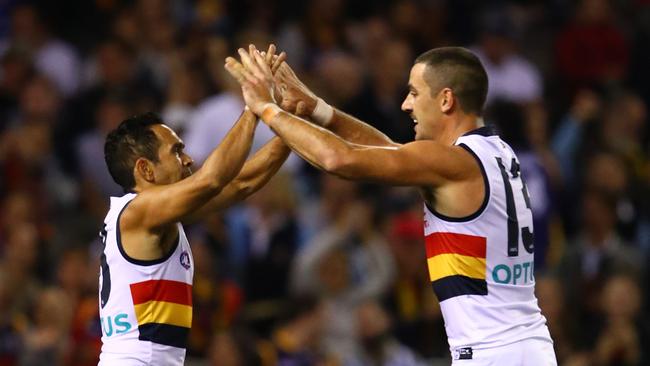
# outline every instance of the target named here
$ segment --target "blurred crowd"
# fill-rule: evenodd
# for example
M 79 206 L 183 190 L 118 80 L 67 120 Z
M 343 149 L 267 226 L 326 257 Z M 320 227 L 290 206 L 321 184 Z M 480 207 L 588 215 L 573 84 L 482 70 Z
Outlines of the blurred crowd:
M 274 41 L 306 84 L 329 103 L 364 120 L 401 142 L 413 140 L 412 121 L 400 109 L 413 59 L 422 52 L 438 46 L 461 45 L 472 49 L 486 66 L 490 84 L 485 118 L 517 152 L 530 192 L 535 224 L 535 271 L 539 303 L 550 327 L 560 365 L 650 365 L 650 135 L 648 109 L 650 102 L 650 0 L 539 0 L 483 1 L 461 0 L 273 0 L 102 0 L 32 1 L 0 0 L 0 365 L 96 365 L 101 345 L 97 298 L 100 243 L 98 235 L 111 195 L 123 194 L 107 172 L 103 158 L 104 136 L 129 115 L 154 110 L 181 135 L 198 166 L 223 137 L 244 107 L 238 86 L 224 74 L 224 58 L 251 42 L 262 48 Z M 429 283 L 422 238 L 422 204 L 416 190 L 355 183 L 322 174 L 294 156 L 268 185 L 242 204 L 187 228 L 195 259 L 193 326 L 188 351 L 188 364 L 219 366 L 278 365 L 449 365 L 448 348 L 439 306 Z M 271 130 L 260 124 L 255 139 L 254 150 L 271 138 Z

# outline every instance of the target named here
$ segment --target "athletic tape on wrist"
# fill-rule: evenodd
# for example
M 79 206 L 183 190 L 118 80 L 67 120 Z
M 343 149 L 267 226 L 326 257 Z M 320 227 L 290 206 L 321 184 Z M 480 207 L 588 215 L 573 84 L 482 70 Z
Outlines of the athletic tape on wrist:
M 334 113 L 334 109 L 321 98 L 318 98 L 316 106 L 313 111 L 311 116 L 313 120 L 322 126 L 327 126 L 331 121 L 333 117 Z
M 281 111 L 280 107 L 273 103 L 266 103 L 263 108 L 262 111 L 262 115 L 260 116 L 266 123 L 270 123 L 272 118 L 276 115 Z

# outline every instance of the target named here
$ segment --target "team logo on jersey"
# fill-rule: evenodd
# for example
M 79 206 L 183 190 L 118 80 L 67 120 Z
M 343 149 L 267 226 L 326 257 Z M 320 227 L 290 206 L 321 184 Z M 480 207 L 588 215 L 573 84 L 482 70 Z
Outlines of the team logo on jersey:
M 190 262 L 190 257 L 188 252 L 187 251 L 183 251 L 180 256 L 180 264 L 188 271 L 191 265 Z
M 454 360 L 469 360 L 473 359 L 473 351 L 471 347 L 464 347 L 466 348 L 455 349 L 452 351 L 452 355 Z

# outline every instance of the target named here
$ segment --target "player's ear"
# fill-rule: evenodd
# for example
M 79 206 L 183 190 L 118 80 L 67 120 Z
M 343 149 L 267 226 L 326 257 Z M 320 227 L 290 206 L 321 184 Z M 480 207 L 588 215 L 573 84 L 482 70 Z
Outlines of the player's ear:
M 450 113 L 452 110 L 454 106 L 455 102 L 455 96 L 450 88 L 443 88 L 440 93 L 441 97 L 440 102 L 440 107 L 442 112 L 445 113 Z
M 147 159 L 143 158 L 137 158 L 134 168 L 134 176 L 138 176 L 148 182 L 153 183 L 155 180 L 155 176 L 152 162 Z

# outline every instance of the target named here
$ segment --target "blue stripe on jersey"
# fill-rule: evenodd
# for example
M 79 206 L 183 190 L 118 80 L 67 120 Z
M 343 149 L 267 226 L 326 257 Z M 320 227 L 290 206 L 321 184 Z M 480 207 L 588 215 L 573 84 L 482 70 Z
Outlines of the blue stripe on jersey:
M 186 348 L 190 328 L 176 326 L 167 324 L 153 323 L 148 323 L 139 326 L 139 340 L 144 341 L 150 341 L 154 343 L 181 348 Z
M 451 276 L 444 277 L 432 282 L 433 289 L 439 301 L 443 301 L 453 297 L 464 295 L 486 295 L 488 294 L 486 281 L 482 279 L 477 279 L 468 277 L 461 275 L 453 275 Z

